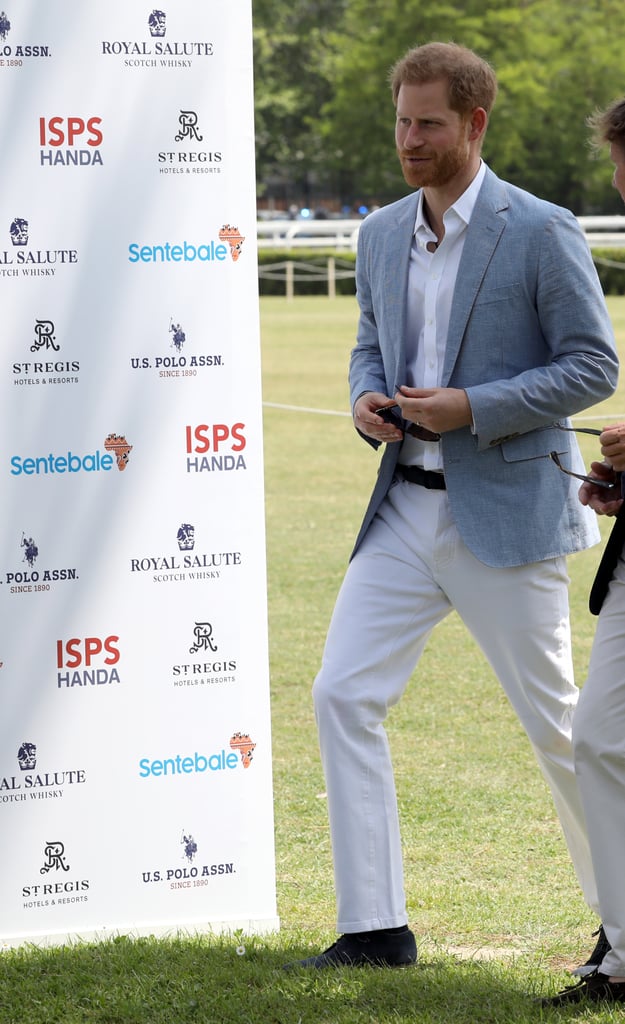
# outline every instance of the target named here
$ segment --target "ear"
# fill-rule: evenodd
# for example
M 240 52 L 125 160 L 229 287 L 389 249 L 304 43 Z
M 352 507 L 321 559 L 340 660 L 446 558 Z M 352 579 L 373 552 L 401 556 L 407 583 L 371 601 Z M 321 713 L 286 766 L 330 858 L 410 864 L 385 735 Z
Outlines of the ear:
M 471 112 L 469 123 L 469 140 L 473 141 L 481 139 L 486 130 L 488 122 L 488 116 L 484 108 L 478 107 Z

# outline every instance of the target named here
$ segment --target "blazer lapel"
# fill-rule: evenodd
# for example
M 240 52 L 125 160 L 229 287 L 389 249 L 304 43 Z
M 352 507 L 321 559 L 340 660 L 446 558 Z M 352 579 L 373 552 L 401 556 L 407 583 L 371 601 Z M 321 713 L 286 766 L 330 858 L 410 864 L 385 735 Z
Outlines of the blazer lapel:
M 391 395 L 396 383 L 402 383 L 406 362 L 407 299 L 409 264 L 419 193 L 415 192 L 408 200 L 398 214 L 396 221 L 385 232 L 381 246 L 384 269 L 384 306 L 387 330 L 396 355 L 395 379 L 387 382 Z
M 448 385 L 458 354 L 467 323 L 485 273 L 505 227 L 505 220 L 499 213 L 508 207 L 506 191 L 499 179 L 487 168 L 486 176 L 476 202 L 468 229 L 457 276 L 450 317 L 442 379 L 442 386 Z

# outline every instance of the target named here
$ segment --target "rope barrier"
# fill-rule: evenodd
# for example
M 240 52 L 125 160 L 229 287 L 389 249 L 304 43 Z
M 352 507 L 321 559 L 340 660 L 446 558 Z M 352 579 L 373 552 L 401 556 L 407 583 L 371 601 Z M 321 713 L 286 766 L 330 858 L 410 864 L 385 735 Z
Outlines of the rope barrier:
M 606 259 L 607 258 L 593 256 L 593 260 L 594 262 L 602 265 L 619 269 L 625 269 L 625 262 Z

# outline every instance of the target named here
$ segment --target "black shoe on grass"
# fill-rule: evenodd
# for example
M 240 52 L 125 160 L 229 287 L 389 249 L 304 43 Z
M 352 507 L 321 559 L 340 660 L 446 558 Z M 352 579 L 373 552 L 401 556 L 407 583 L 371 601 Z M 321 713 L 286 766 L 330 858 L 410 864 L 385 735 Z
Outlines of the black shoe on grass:
M 286 969 L 302 967 L 320 969 L 350 966 L 406 967 L 415 964 L 417 960 L 417 949 L 414 935 L 407 927 L 400 931 L 379 930 L 360 933 L 348 933 L 343 935 L 327 949 L 320 954 L 287 964 Z

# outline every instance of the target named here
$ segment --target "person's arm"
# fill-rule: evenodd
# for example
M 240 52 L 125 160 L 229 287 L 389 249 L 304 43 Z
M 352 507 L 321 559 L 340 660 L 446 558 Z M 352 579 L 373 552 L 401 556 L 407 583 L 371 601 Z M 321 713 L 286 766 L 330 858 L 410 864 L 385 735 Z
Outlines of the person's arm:
M 611 395 L 617 386 L 618 365 L 612 328 L 605 301 L 585 238 L 573 215 L 557 209 L 540 233 L 535 298 L 536 315 L 546 346 L 544 362 L 507 378 L 467 387 L 479 448 L 483 449 L 511 436 L 519 435 L 568 417 Z M 510 345 L 524 345 L 523 337 L 510 337 Z M 500 331 L 506 332 L 507 324 L 504 319 Z
M 591 467 L 591 472 L 593 476 L 611 481 L 615 481 L 620 484 L 617 497 L 612 496 L 611 492 L 599 487 L 595 487 L 589 483 L 584 483 L 579 491 L 579 499 L 582 504 L 590 506 L 597 514 L 612 516 L 618 512 L 623 502 L 623 485 L 625 481 L 623 474 L 625 470 L 625 423 L 617 423 L 604 428 L 600 436 L 601 452 L 604 456 L 605 462 L 592 462 Z

